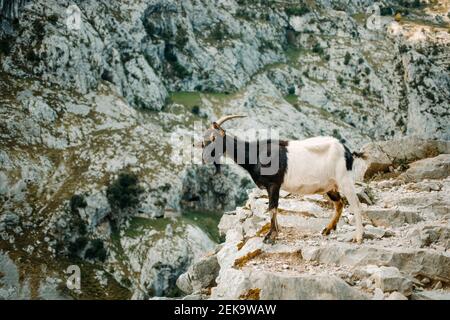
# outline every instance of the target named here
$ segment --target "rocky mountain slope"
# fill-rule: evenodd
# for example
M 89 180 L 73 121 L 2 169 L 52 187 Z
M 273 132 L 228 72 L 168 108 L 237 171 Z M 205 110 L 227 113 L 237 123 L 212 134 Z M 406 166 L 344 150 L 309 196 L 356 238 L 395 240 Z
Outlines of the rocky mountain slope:
M 17 265 L 7 273 L 15 280 L 17 274 L 32 274 L 18 285 L 12 280 L 13 296 L 23 288 L 24 296 L 40 297 L 40 286 L 47 287 L 43 274 L 56 279 L 65 279 L 61 271 L 73 262 L 81 265 L 93 290 L 85 294 L 95 297 L 146 297 L 156 294 L 176 294 L 174 279 L 188 268 L 189 264 L 213 245 L 194 221 L 172 216 L 174 212 L 193 210 L 226 211 L 242 204 L 247 198 L 246 189 L 254 187 L 248 177 L 234 166 L 226 167 L 222 175 L 213 177 L 213 168 L 197 164 L 183 157 L 191 153 L 192 142 L 201 132 L 195 122 L 207 123 L 227 113 L 241 113 L 249 116 L 236 122 L 231 131 L 270 128 L 279 130 L 281 138 L 302 138 L 317 135 L 332 135 L 344 140 L 354 150 L 373 140 L 387 140 L 407 135 L 416 135 L 425 138 L 449 140 L 450 62 L 449 6 L 446 1 L 419 2 L 415 1 L 306 1 L 298 2 L 217 0 L 65 1 L 0 0 L 0 218 L 0 248 L 5 266 Z M 109 220 L 113 209 L 106 192 L 122 172 L 135 174 L 143 191 L 136 206 L 119 213 L 133 218 L 116 229 Z M 178 226 L 181 237 L 192 237 L 198 246 L 186 248 L 177 237 L 173 237 L 174 259 L 168 257 L 163 268 L 150 256 L 159 254 L 149 249 L 161 238 L 170 239 Z M 130 235 L 143 239 L 144 246 L 136 249 Z M 80 23 L 74 25 L 69 18 L 78 13 Z M 96 259 L 85 259 L 86 252 L 96 252 Z M 161 240 L 156 251 L 167 245 Z M 166 220 L 144 220 L 164 216 Z M 48 266 L 45 261 L 60 261 Z
M 450 299 L 450 215 L 448 194 L 450 186 L 450 144 L 444 142 L 442 151 L 446 153 L 409 163 L 404 161 L 403 167 L 391 166 L 391 172 L 372 171 L 375 176 L 365 182 L 358 182 L 359 195 L 364 207 L 365 239 L 361 245 L 350 242 L 354 231 L 353 217 L 346 208 L 336 231 L 327 237 L 320 234 L 334 213 L 332 203 L 319 195 L 301 197 L 284 193 L 280 201 L 279 222 L 282 231 L 274 245 L 263 244 L 263 235 L 268 231 L 269 219 L 266 211 L 268 202 L 267 194 L 257 189 L 252 190 L 245 206 L 237 208 L 235 212 L 222 216 L 219 228 L 226 236 L 226 240 L 215 253 L 200 260 L 178 279 L 177 285 L 192 298 L 233 299 L 391 299 L 395 300 L 418 299 Z M 414 148 L 397 150 L 397 154 L 389 153 L 384 154 L 394 160 L 408 158 L 408 153 L 419 157 L 418 149 L 433 150 L 432 143 L 413 139 Z M 379 163 L 372 153 L 367 165 L 372 166 Z M 408 144 L 407 140 L 391 142 L 390 146 Z M 216 270 L 213 277 L 210 270 Z

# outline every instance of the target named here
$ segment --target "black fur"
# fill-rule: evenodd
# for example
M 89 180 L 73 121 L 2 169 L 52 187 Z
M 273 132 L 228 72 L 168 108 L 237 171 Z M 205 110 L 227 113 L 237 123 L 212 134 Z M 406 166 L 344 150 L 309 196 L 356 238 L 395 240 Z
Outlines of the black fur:
M 280 187 L 283 182 L 287 167 L 287 150 L 288 142 L 281 140 L 259 140 L 252 142 L 242 141 L 235 137 L 226 136 L 226 140 L 224 152 L 227 152 L 227 145 L 233 144 L 233 151 L 232 155 L 234 161 L 248 172 L 257 186 L 260 188 L 265 188 L 269 194 L 270 202 L 269 207 L 277 207 L 278 203 L 278 195 Z M 274 161 L 278 161 L 278 169 L 276 173 L 271 175 L 266 175 L 261 171 L 265 167 L 270 167 Z M 237 149 L 239 145 L 244 146 L 245 148 L 244 160 L 243 163 L 239 163 L 237 156 Z M 255 159 L 250 159 L 250 150 L 256 150 L 257 159 L 251 163 Z M 262 163 L 261 158 L 268 158 L 267 163 Z M 275 195 L 272 200 L 271 194 Z M 273 150 L 275 154 L 271 154 Z M 231 151 L 227 153 L 231 155 Z
M 227 153 L 234 161 L 248 172 L 255 183 L 260 188 L 265 188 L 270 196 L 271 193 L 278 193 L 284 178 L 286 172 L 288 159 L 287 150 L 288 142 L 283 140 L 259 140 L 251 142 L 241 140 L 236 137 L 227 135 L 221 136 L 217 135 L 215 142 L 205 146 L 203 157 L 209 161 L 205 162 L 213 163 L 216 168 L 216 173 L 220 172 L 220 158 L 223 154 Z M 274 161 L 278 161 L 278 169 L 276 173 L 270 175 L 264 174 L 263 169 L 271 166 Z M 238 147 L 244 149 L 243 159 L 238 159 Z M 256 150 L 256 159 L 250 159 L 250 150 Z M 219 143 L 223 145 L 223 149 L 217 148 Z M 274 199 L 273 206 L 279 201 Z M 262 159 L 270 159 L 263 163 Z
M 346 169 L 349 171 L 351 171 L 353 166 L 353 163 L 354 159 L 352 153 L 348 148 L 346 145 L 342 144 L 345 150 L 345 152 L 344 157 L 345 155 Z
M 346 145 L 342 143 L 343 146 L 345 150 L 345 155 L 344 153 L 346 164 L 346 169 L 349 171 L 351 171 L 353 166 L 354 158 L 359 158 L 366 159 L 366 155 L 362 152 L 363 153 L 357 152 L 351 152 Z

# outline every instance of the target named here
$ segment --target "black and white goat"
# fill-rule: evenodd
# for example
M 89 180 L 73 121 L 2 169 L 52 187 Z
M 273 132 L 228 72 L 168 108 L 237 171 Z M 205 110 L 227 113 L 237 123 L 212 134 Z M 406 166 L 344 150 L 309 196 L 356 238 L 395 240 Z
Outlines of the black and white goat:
M 354 157 L 364 157 L 359 153 L 351 153 L 348 148 L 333 137 L 316 137 L 303 140 L 288 141 L 278 140 L 259 140 L 252 142 L 244 141 L 228 134 L 221 126 L 227 120 L 243 117 L 238 115 L 228 115 L 213 123 L 204 133 L 202 144 L 203 151 L 202 158 L 205 163 L 214 163 L 218 172 L 220 168 L 220 159 L 223 154 L 230 157 L 249 173 L 256 185 L 267 190 L 269 197 L 269 209 L 271 220 L 270 230 L 265 237 L 265 242 L 272 242 L 277 236 L 279 229 L 277 221 L 277 214 L 280 190 L 298 194 L 327 194 L 334 203 L 335 207 L 335 215 L 321 233 L 327 235 L 333 230 L 335 230 L 344 206 L 341 195 L 346 197 L 350 205 L 350 209 L 355 217 L 356 230 L 354 238 L 355 242 L 362 243 L 363 229 L 360 203 L 355 191 L 354 182 L 352 176 L 352 169 Z M 276 171 L 270 172 L 269 167 L 276 168 Z

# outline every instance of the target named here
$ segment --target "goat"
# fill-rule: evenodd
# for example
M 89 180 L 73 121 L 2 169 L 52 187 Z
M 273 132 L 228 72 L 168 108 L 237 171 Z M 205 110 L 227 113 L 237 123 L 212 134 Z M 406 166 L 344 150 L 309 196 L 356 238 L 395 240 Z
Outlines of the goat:
M 203 163 L 213 163 L 216 167 L 216 173 L 220 172 L 220 158 L 224 155 L 230 157 L 239 165 L 248 172 L 255 183 L 259 188 L 267 190 L 269 198 L 270 228 L 263 241 L 267 243 L 273 243 L 277 236 L 279 231 L 277 216 L 280 189 L 295 194 L 327 194 L 334 204 L 335 208 L 334 216 L 328 225 L 323 229 L 322 234 L 326 235 L 330 234 L 331 230 L 335 230 L 344 206 L 341 195 L 345 196 L 355 217 L 356 230 L 353 240 L 361 244 L 363 236 L 363 229 L 360 203 L 355 191 L 352 175 L 353 160 L 357 157 L 364 158 L 363 153 L 351 153 L 349 149 L 335 138 L 322 136 L 300 140 L 287 141 L 281 140 L 257 140 L 253 142 L 244 141 L 227 133 L 221 126 L 224 122 L 234 118 L 245 117 L 237 115 L 228 115 L 216 121 L 205 131 L 201 145 L 203 149 L 202 156 Z M 267 173 L 263 173 L 271 166 L 277 170 Z M 256 151 L 255 155 L 252 160 L 252 151 Z

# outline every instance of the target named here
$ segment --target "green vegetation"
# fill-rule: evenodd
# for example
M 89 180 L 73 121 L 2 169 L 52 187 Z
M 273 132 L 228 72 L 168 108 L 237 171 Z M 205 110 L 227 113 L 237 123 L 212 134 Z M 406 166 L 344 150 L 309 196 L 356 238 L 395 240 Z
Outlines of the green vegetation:
M 104 244 L 102 240 L 98 239 L 95 239 L 90 242 L 90 247 L 86 250 L 84 258 L 92 260 L 98 260 L 102 262 L 104 262 L 107 256 L 107 253 L 105 247 L 104 249 Z
M 348 65 L 351 59 L 351 56 L 349 52 L 346 52 L 345 56 L 344 57 L 344 64 L 347 65 Z
M 214 28 L 212 30 L 210 34 L 210 36 L 213 40 L 218 41 L 224 40 L 229 34 L 225 27 L 221 24 L 216 24 Z
M 177 33 L 175 39 L 176 47 L 181 50 L 183 48 L 184 48 L 188 41 L 188 38 L 186 29 L 180 27 L 177 29 Z
M 298 7 L 286 7 L 285 9 L 285 13 L 289 16 L 301 16 L 306 14 L 310 12 L 310 9 L 306 6 L 304 5 L 302 5 Z
M 284 97 L 284 98 L 287 102 L 293 105 L 294 104 L 298 102 L 298 96 L 294 94 L 289 94 Z
M 9 55 L 11 51 L 12 47 L 12 39 L 8 37 L 6 37 L 1 39 L 0 40 L 0 54 L 7 55 Z
M 173 45 L 167 44 L 166 45 L 164 49 L 164 56 L 167 62 L 168 62 L 176 76 L 180 78 L 183 78 L 191 75 L 191 74 L 184 66 L 180 64 L 176 55 L 174 52 L 174 48 Z
M 324 49 L 322 48 L 318 42 L 316 42 L 313 47 L 312 50 L 312 52 L 317 53 L 317 54 L 322 55 L 324 53 Z
M 174 103 L 183 105 L 192 110 L 195 106 L 199 106 L 202 104 L 201 97 L 199 92 L 174 92 L 170 94 L 170 101 Z
M 344 82 L 344 80 L 342 76 L 338 76 L 337 78 L 337 82 L 338 82 L 340 86 L 343 86 Z
M 194 105 L 191 110 L 191 112 L 195 115 L 199 116 L 200 114 L 200 107 L 198 105 Z
M 84 196 L 76 194 L 71 197 L 69 205 L 70 205 L 70 209 L 72 214 L 77 213 L 79 208 L 86 208 L 87 204 L 87 203 Z
M 57 24 L 59 18 L 57 14 L 53 14 L 47 17 L 47 18 L 50 23 L 54 25 L 56 25 L 56 22 Z
M 88 239 L 85 237 L 83 236 L 78 238 L 74 241 L 69 243 L 68 248 L 68 257 L 72 259 L 74 259 L 78 258 L 82 251 L 86 246 L 88 242 Z
M 366 97 L 370 94 L 370 87 L 369 86 L 365 87 L 362 91 L 362 95 Z
M 221 217 L 221 213 L 215 212 L 206 212 L 188 211 L 182 213 L 182 215 L 174 219 L 170 218 L 165 218 L 151 219 L 138 217 L 134 217 L 129 220 L 129 225 L 125 230 L 125 236 L 128 237 L 135 238 L 141 236 L 145 231 L 150 229 L 158 232 L 154 236 L 153 240 L 158 239 L 165 236 L 165 230 L 170 223 L 175 231 L 180 225 L 181 227 L 186 223 L 192 224 L 197 226 L 205 232 L 214 241 L 218 243 L 223 240 L 219 234 L 218 225 Z
M 136 174 L 129 172 L 121 172 L 118 177 L 113 183 L 108 186 L 106 193 L 108 201 L 112 209 L 115 211 L 132 207 L 135 207 L 139 202 L 139 195 L 143 192 L 143 188 L 138 184 L 138 178 Z
M 291 86 L 290 88 L 289 86 L 288 93 L 290 95 L 294 95 L 295 93 L 295 86 Z
M 333 129 L 332 132 L 332 136 L 341 141 L 345 141 L 344 140 L 340 133 L 337 129 Z

